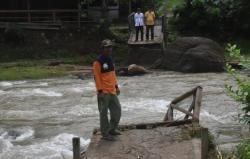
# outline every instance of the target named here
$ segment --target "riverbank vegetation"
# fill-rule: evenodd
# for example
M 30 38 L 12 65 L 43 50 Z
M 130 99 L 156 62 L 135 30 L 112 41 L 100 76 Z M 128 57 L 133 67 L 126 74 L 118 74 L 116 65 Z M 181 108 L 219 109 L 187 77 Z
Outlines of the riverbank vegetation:
M 241 114 L 239 114 L 239 120 L 250 126 L 250 82 L 249 78 L 250 74 L 247 75 L 240 73 L 236 70 L 231 67 L 233 66 L 227 65 L 227 70 L 228 72 L 235 81 L 236 85 L 226 85 L 227 90 L 229 95 L 231 96 L 237 101 L 241 102 L 243 105 Z M 237 48 L 237 45 L 234 45 L 228 44 L 226 48 L 227 54 L 229 59 L 233 59 L 239 61 L 239 64 L 243 66 L 244 71 L 248 72 L 249 74 L 250 70 L 250 58 L 241 55 L 241 49 Z M 249 159 L 250 157 L 250 140 L 248 139 L 244 139 L 237 147 L 236 158 L 243 159 Z
M 68 75 L 70 71 L 74 70 L 75 66 L 86 65 L 90 65 L 92 62 L 94 58 L 91 56 L 87 56 L 83 57 L 78 57 L 50 59 L 32 60 L 31 59 L 27 60 L 19 60 L 12 62 L 10 62 L 0 63 L 0 81 L 9 80 L 15 80 L 34 79 L 49 78 L 54 77 L 58 77 Z

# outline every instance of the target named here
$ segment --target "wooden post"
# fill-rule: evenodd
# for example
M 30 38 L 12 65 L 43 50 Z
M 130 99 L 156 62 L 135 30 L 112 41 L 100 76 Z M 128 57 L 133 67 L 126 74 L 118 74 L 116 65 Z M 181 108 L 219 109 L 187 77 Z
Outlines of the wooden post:
M 165 43 L 166 43 L 167 46 L 167 35 L 168 37 L 167 32 L 167 14 L 164 14 L 162 17 L 162 31 L 164 38 L 163 38 Z
M 164 41 L 167 47 L 168 43 L 167 45 L 168 32 L 167 27 L 168 29 L 168 18 L 166 13 L 165 16 L 165 20 L 164 33 Z
M 162 33 L 164 33 L 165 20 L 165 15 L 161 17 L 163 18 L 161 19 L 162 21 Z
M 56 22 L 56 11 L 53 10 L 52 13 L 52 17 L 54 25 Z
M 81 154 L 80 149 L 80 138 L 79 137 L 75 137 L 72 139 L 73 149 L 73 159 L 80 159 Z
M 208 133 L 208 128 L 202 128 L 201 131 L 201 159 L 207 159 L 208 157 L 208 145 L 209 147 L 208 143 L 209 145 L 208 141 L 209 143 L 208 136 L 209 138 Z
M 28 16 L 28 23 L 31 23 L 31 15 L 30 11 L 31 7 L 30 4 L 30 0 L 27 0 L 27 4 Z
M 78 0 L 78 27 L 80 31 L 81 25 L 81 5 L 80 0 Z
M 132 4 L 131 0 L 129 0 L 128 4 L 129 3 L 128 5 L 129 7 L 129 16 L 132 12 Z
M 188 110 L 190 113 L 194 108 L 194 104 L 196 97 L 195 93 L 194 93 L 192 102 Z M 184 118 L 184 119 L 188 119 L 189 116 L 187 114 Z
M 169 110 L 167 116 L 168 114 L 168 121 L 173 121 L 173 109 L 170 104 Z
M 195 120 L 199 122 L 200 110 L 202 98 L 202 87 L 197 87 L 196 94 L 195 102 L 194 107 L 194 120 Z

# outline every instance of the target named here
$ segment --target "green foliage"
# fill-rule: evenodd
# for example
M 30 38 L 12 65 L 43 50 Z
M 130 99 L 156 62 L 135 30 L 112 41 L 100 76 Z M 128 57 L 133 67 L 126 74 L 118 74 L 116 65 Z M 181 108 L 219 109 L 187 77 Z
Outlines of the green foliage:
M 177 6 L 173 11 L 174 17 L 169 21 L 175 25 L 177 30 L 184 34 L 194 34 L 206 36 L 214 36 L 223 39 L 228 38 L 232 36 L 239 36 L 250 37 L 249 29 L 250 31 L 250 19 L 248 18 L 250 15 L 249 8 L 250 10 L 250 3 L 246 0 L 185 0 L 184 4 Z
M 31 67 L 16 67 L 6 68 L 0 67 L 0 80 L 14 80 L 31 79 L 37 79 L 44 78 L 61 76 L 65 75 L 65 70 L 62 68 L 57 68 L 59 69 L 53 68 L 49 69 L 49 68 L 37 66 L 33 66 Z
M 25 35 L 23 29 L 20 28 L 15 25 L 9 25 L 5 30 L 3 35 L 4 41 L 5 43 L 10 45 L 13 46 L 19 45 L 23 43 L 24 43 Z
M 240 114 L 240 120 L 249 125 L 250 125 L 250 81 L 248 77 L 245 77 L 245 78 L 241 75 L 234 69 L 229 65 L 227 65 L 227 70 L 229 74 L 233 77 L 236 82 L 236 86 L 226 85 L 226 88 L 229 94 L 230 95 L 236 100 L 242 103 L 243 103 L 244 106 L 242 108 L 243 114 Z M 250 60 L 240 55 L 240 49 L 238 49 L 236 45 L 234 45 L 228 44 L 226 49 L 230 58 L 235 58 L 240 60 L 244 68 L 245 66 L 245 69 L 250 70 L 249 64 L 250 66 Z
M 238 159 L 250 159 L 250 141 L 248 140 L 246 140 L 244 141 L 237 146 L 237 155 Z
M 229 60 L 239 61 L 239 64 L 243 66 L 245 68 L 249 70 L 250 70 L 250 59 L 246 57 L 241 55 L 241 49 L 237 48 L 237 45 L 236 44 L 232 45 L 233 44 L 228 43 L 226 47 L 226 58 Z
M 239 48 L 238 49 L 236 44 L 232 45 L 233 44 L 228 43 L 226 47 L 226 52 L 229 54 L 226 54 L 228 59 L 239 60 L 242 58 L 241 55 L 241 51 Z

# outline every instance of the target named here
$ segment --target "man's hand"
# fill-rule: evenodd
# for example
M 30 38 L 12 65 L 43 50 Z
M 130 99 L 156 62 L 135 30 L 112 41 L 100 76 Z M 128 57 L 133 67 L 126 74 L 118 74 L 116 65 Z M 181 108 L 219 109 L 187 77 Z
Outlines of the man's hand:
M 104 94 L 102 90 L 98 90 L 98 95 L 97 93 L 98 97 L 102 97 Z
M 116 90 L 116 93 L 119 97 L 120 93 L 120 89 L 118 87 Z

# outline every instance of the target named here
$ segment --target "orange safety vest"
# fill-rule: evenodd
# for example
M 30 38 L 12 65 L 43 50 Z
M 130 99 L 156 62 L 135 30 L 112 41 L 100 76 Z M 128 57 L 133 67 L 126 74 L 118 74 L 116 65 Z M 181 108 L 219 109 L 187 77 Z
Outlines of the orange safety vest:
M 93 64 L 93 70 L 96 87 L 97 92 L 102 91 L 100 92 L 112 94 L 116 95 L 116 91 L 118 87 L 116 74 L 115 71 L 113 63 L 108 63 L 104 61 L 97 59 Z

